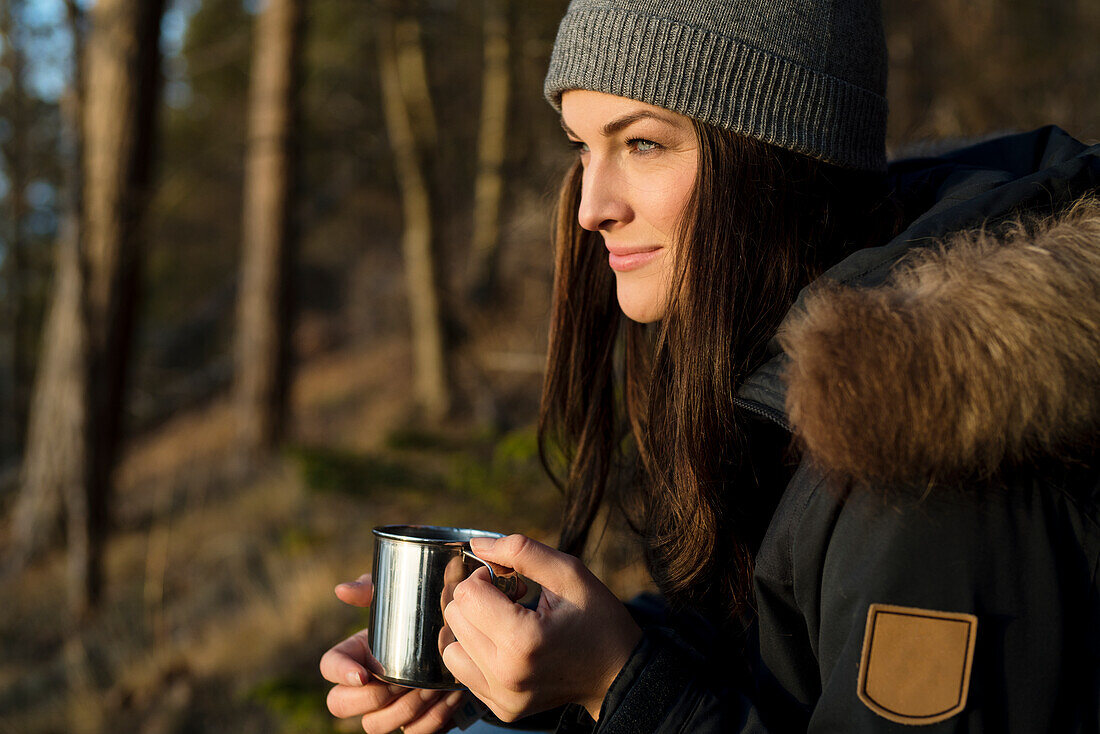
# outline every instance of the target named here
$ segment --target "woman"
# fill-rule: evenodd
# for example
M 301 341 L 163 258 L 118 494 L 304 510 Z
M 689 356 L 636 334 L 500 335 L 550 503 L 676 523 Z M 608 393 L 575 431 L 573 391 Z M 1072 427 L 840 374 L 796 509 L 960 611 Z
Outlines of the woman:
M 1100 708 L 1100 486 L 1096 458 L 1100 417 L 1100 211 L 1087 201 L 1051 223 L 1004 224 L 1019 215 L 1054 216 L 1100 184 L 1100 147 L 1086 148 L 1053 127 L 997 140 L 947 155 L 885 166 L 885 57 L 877 3 L 574 0 L 559 32 L 545 90 L 579 156 L 564 185 L 558 213 L 554 319 L 539 434 L 567 498 L 560 551 L 519 536 L 473 543 L 479 556 L 517 569 L 544 587 L 538 610 L 524 610 L 497 592 L 480 572 L 458 586 L 444 614 L 457 639 L 443 653 L 450 671 L 505 722 L 552 709 L 566 732 L 882 731 L 920 724 L 932 731 L 1097 731 Z M 366 731 L 428 732 L 447 726 L 459 697 L 390 688 L 370 679 L 367 641 L 358 635 L 332 649 L 321 662 L 334 715 L 362 717 Z M 619 506 L 643 538 L 648 566 L 664 598 L 623 606 L 577 559 L 601 504 Z M 368 579 L 336 590 L 348 603 L 370 603 Z M 986 225 L 992 234 L 952 234 Z

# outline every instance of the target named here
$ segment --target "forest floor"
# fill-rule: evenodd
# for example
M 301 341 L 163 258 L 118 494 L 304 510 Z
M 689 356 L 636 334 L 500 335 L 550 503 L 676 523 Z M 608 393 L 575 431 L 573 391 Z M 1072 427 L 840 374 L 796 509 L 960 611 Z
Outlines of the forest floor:
M 503 432 L 467 426 L 428 431 L 406 427 L 410 355 L 402 340 L 342 350 L 311 360 L 299 370 L 293 390 L 294 440 L 270 465 L 245 480 L 233 479 L 227 449 L 233 443 L 229 402 L 217 401 L 178 416 L 131 443 L 119 468 L 113 532 L 106 554 L 106 582 L 101 609 L 85 626 L 74 630 L 66 614 L 65 559 L 60 547 L 43 556 L 8 586 L 0 612 L 0 734 L 132 732 L 136 734 L 325 732 L 358 731 L 357 721 L 337 722 L 324 709 L 327 686 L 318 674 L 317 660 L 332 644 L 366 625 L 366 611 L 343 606 L 331 592 L 334 585 L 371 569 L 371 527 L 392 523 L 451 525 L 528 534 L 549 543 L 555 542 L 560 498 L 539 467 L 533 425 Z M 646 578 L 628 544 L 610 532 L 594 555 L 593 570 L 623 598 L 645 588 Z

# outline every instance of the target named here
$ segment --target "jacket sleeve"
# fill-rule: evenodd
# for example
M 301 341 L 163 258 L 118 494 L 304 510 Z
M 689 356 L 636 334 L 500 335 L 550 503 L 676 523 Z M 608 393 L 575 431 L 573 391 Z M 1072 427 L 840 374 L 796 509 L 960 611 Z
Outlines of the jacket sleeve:
M 595 724 L 582 707 L 572 707 L 563 718 L 558 729 L 559 734 L 578 734 L 590 732 L 621 734 L 672 734 L 680 731 L 707 734 L 723 732 L 763 732 L 751 703 L 728 679 L 712 670 L 712 662 L 671 629 L 662 627 L 644 628 L 643 638 L 611 687 L 601 709 L 599 722 Z
M 841 495 L 801 469 L 778 510 L 756 564 L 758 622 L 740 659 L 663 626 L 644 627 L 644 637 L 610 689 L 596 724 L 582 711 L 567 711 L 559 731 L 658 734 L 685 732 L 908 732 L 918 723 L 922 734 L 976 731 L 1078 731 L 1096 725 L 1097 701 L 1096 538 L 1095 509 L 1089 521 L 1067 496 L 1035 478 L 1018 477 L 1012 486 L 939 488 L 931 494 L 899 487 Z M 873 610 L 901 611 L 891 639 L 869 631 L 868 618 Z M 943 618 L 963 624 L 967 634 L 955 635 L 963 627 L 935 627 Z M 959 702 L 949 697 L 959 692 L 965 667 L 966 692 Z M 863 653 L 875 652 L 868 667 Z M 968 633 L 976 641 L 967 653 Z
M 699 614 L 689 610 L 674 612 L 656 595 L 643 594 L 626 605 L 643 631 L 643 636 L 610 688 L 602 705 L 598 724 L 579 706 L 568 707 L 559 724 L 558 734 L 588 734 L 592 732 L 620 734 L 648 734 L 754 732 L 764 734 L 772 730 L 763 724 L 751 694 L 755 688 L 747 661 L 754 649 L 755 625 L 732 625 L 720 630 Z M 783 733 L 791 729 L 776 728 Z
M 983 485 L 867 488 L 841 493 L 807 471 L 796 494 L 800 507 L 779 534 L 782 541 L 757 575 L 760 604 L 760 667 L 756 678 L 794 696 L 806 705 L 808 731 L 911 732 L 913 724 L 929 734 L 975 731 L 1077 731 L 1097 725 L 1096 537 L 1095 508 L 1083 510 L 1066 488 L 1096 482 L 1096 473 L 1061 467 L 1043 475 L 1028 470 Z M 805 673 L 811 660 L 817 680 Z

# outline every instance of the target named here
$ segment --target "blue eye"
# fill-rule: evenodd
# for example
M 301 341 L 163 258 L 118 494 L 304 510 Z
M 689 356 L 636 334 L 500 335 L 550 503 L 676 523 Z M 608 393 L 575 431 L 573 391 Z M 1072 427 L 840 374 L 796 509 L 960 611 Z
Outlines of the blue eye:
M 647 153 L 655 151 L 661 147 L 659 144 L 649 140 L 638 138 L 632 138 L 627 141 L 628 145 L 632 146 L 638 153 Z
M 569 148 L 579 154 L 581 153 L 588 152 L 588 148 L 587 144 L 576 140 L 568 139 L 567 142 Z

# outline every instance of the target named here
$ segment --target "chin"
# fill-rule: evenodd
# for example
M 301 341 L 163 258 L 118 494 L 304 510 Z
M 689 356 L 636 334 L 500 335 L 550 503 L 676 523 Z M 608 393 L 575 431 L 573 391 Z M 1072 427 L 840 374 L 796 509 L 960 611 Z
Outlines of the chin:
M 664 309 L 660 302 L 659 294 L 651 292 L 647 289 L 632 287 L 624 283 L 619 278 L 617 286 L 617 299 L 623 314 L 628 318 L 639 323 L 651 323 L 662 319 Z

